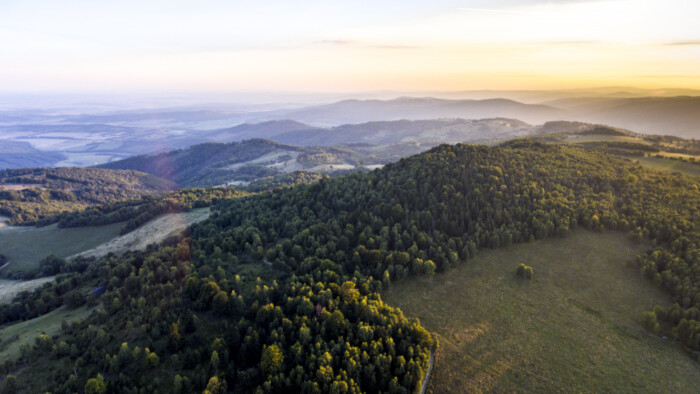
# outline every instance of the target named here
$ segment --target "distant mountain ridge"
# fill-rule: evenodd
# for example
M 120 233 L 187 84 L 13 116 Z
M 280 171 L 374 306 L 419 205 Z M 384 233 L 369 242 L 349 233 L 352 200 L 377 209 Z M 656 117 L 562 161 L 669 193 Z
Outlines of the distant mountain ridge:
M 501 92 L 515 98 L 528 97 L 530 101 L 543 100 L 540 104 L 525 103 L 503 98 L 493 98 L 473 100 L 426 97 L 402 97 L 386 100 L 345 100 L 326 104 L 291 107 L 287 104 L 256 106 L 215 104 L 178 108 L 152 108 L 79 114 L 50 111 L 41 112 L 21 110 L 0 112 L 0 169 L 51 166 L 90 166 L 140 155 L 151 155 L 209 142 L 225 143 L 256 138 L 262 138 L 297 146 L 333 146 L 361 143 L 378 145 L 395 144 L 430 144 L 442 142 L 482 142 L 494 139 L 525 136 L 539 125 L 553 121 L 575 121 L 602 124 L 648 134 L 673 135 L 686 138 L 700 138 L 700 96 L 665 96 L 671 93 L 684 93 L 684 90 L 627 91 L 621 87 L 593 90 L 559 91 L 554 96 L 535 92 Z M 456 92 L 451 97 L 470 94 L 494 95 L 500 92 Z M 652 97 L 639 97 L 635 95 L 646 92 Z M 414 148 L 409 154 L 419 153 Z
M 133 170 L 145 172 L 174 182 L 183 187 L 201 187 L 227 185 L 245 185 L 257 179 L 284 175 L 297 171 L 307 171 L 329 173 L 338 171 L 377 167 L 423 151 L 442 143 L 449 143 L 521 137 L 534 133 L 536 128 L 524 122 L 511 119 L 492 119 L 476 120 L 454 119 L 439 119 L 435 120 L 407 120 L 372 122 L 326 128 L 311 126 L 294 120 L 270 121 L 254 124 L 242 124 L 228 129 L 214 130 L 206 133 L 211 139 L 230 142 L 206 143 L 154 155 L 141 155 L 100 165 L 100 168 Z M 251 135 L 259 138 L 246 139 Z
M 520 120 L 500 118 L 473 120 L 454 118 L 446 119 L 377 121 L 355 124 L 348 124 L 332 127 L 318 127 L 291 120 L 271 121 L 255 124 L 244 124 L 212 133 L 220 140 L 235 140 L 248 138 L 255 136 L 293 145 L 314 146 L 326 146 L 362 143 L 379 145 L 412 142 L 446 142 L 451 143 L 493 138 L 522 136 L 533 132 L 535 127 Z
M 608 124 L 617 127 L 625 128 L 647 134 L 655 134 L 674 135 L 687 138 L 700 138 L 700 96 L 677 96 L 673 97 L 612 98 L 602 98 L 598 97 L 566 99 L 552 101 L 547 104 L 566 109 L 570 114 L 566 119 Z
M 284 113 L 283 117 L 301 122 L 319 125 L 334 126 L 346 123 L 360 123 L 376 121 L 407 120 L 418 120 L 448 118 L 478 119 L 493 118 L 515 118 L 530 123 L 542 123 L 548 120 L 554 120 L 562 117 L 566 112 L 550 106 L 538 104 L 525 104 L 508 99 L 460 100 L 443 99 L 428 97 L 424 98 L 401 97 L 391 100 L 347 100 L 325 105 L 308 107 Z

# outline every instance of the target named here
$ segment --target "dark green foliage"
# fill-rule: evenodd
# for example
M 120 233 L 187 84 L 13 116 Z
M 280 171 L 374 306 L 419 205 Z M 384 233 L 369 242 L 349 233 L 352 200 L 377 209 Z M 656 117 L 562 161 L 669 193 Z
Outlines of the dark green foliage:
M 90 265 L 92 260 L 81 258 L 77 258 L 69 262 L 54 256 L 50 256 L 44 261 L 48 263 L 44 266 L 48 272 L 59 275 L 55 281 L 46 283 L 32 292 L 24 291 L 19 293 L 10 303 L 0 304 L 0 325 L 12 322 L 30 319 L 47 313 L 67 303 L 66 294 L 72 290 L 86 283 L 94 281 L 99 275 L 98 267 Z M 29 273 L 24 276 L 30 278 L 37 275 Z M 42 273 L 42 269 L 36 274 Z
M 86 295 L 81 293 L 78 289 L 73 290 L 65 295 L 65 303 L 68 307 L 73 309 L 81 306 L 85 304 L 86 300 Z
M 581 131 L 573 133 L 579 135 L 603 135 L 622 136 L 626 136 L 633 135 L 635 134 L 624 130 L 614 128 L 606 126 L 596 126 L 590 129 Z
M 52 254 L 43 259 L 39 264 L 40 268 L 39 269 L 42 276 L 48 276 L 55 275 L 61 272 L 66 264 L 65 260 Z
M 241 189 L 252 192 L 261 192 L 283 187 L 289 187 L 307 183 L 311 183 L 319 180 L 325 177 L 325 175 L 316 172 L 300 171 L 296 171 L 288 174 L 260 178 L 253 181 L 248 185 Z
M 146 251 L 106 257 L 79 270 L 70 263 L 63 267 L 60 281 L 19 297 L 0 310 L 4 322 L 28 318 L 61 304 L 57 299 L 79 286 L 108 286 L 99 298 L 105 310 L 67 327 L 53 343 L 66 342 L 70 355 L 31 349 L 24 353 L 25 366 L 18 380 L 33 391 L 73 392 L 85 386 L 87 378 L 102 374 L 108 392 L 160 391 L 305 392 L 415 392 L 421 384 L 435 342 L 421 324 L 382 302 L 379 290 L 409 275 L 443 271 L 472 257 L 478 248 L 493 248 L 550 236 L 564 236 L 577 227 L 633 231 L 657 245 L 635 261 L 643 273 L 666 289 L 676 302 L 664 314 L 677 339 L 692 349 L 700 349 L 699 286 L 695 279 L 699 261 L 700 195 L 696 179 L 645 170 L 627 161 L 588 150 L 517 141 L 497 147 L 445 145 L 365 174 L 354 174 L 238 199 L 219 200 L 209 220 L 191 226 L 189 232 Z M 56 373 L 33 383 L 32 374 L 41 373 L 36 366 L 50 359 Z M 8 364 L 5 372 L 16 371 Z
M 532 267 L 526 265 L 522 263 L 521 263 L 517 269 L 516 272 L 516 276 L 523 279 L 530 280 L 533 278 L 533 271 Z
M 81 211 L 66 213 L 41 220 L 39 224 L 46 224 L 57 222 L 60 228 L 92 226 L 123 222 L 126 222 L 120 233 L 124 234 L 130 232 L 156 217 L 168 213 L 184 212 L 196 208 L 207 207 L 220 200 L 247 196 L 249 193 L 230 188 L 201 188 L 199 189 L 184 189 L 158 196 L 146 196 L 140 199 L 124 201 L 92 207 Z
M 16 377 L 13 375 L 7 375 L 2 383 L 0 387 L 0 393 L 3 394 L 14 394 L 18 392 L 19 390 L 19 386 L 18 386 Z
M 139 198 L 146 195 L 162 193 L 174 189 L 174 184 L 150 175 L 133 171 L 118 171 L 88 168 L 78 168 L 64 167 L 62 168 L 32 168 L 0 171 L 0 214 L 10 217 L 10 224 L 22 224 L 31 223 L 62 212 L 79 210 L 89 206 L 130 199 Z

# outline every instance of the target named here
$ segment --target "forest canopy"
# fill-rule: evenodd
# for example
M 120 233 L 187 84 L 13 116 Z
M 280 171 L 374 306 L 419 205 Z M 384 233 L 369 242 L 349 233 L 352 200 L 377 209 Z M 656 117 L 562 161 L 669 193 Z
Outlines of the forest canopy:
M 105 288 L 101 295 L 88 295 L 88 303 L 103 305 L 88 320 L 69 324 L 56 336 L 45 338 L 25 349 L 21 361 L 4 363 L 4 372 L 16 375 L 16 383 L 33 391 L 75 392 L 100 383 L 110 392 L 226 390 L 240 392 L 416 392 L 425 376 L 436 342 L 418 321 L 383 303 L 379 292 L 408 275 L 428 275 L 468 261 L 478 250 L 549 237 L 564 237 L 576 228 L 625 231 L 637 239 L 649 239 L 654 246 L 632 263 L 653 284 L 665 289 L 675 302 L 669 309 L 653 308 L 655 319 L 671 327 L 674 337 L 696 356 L 700 346 L 700 284 L 697 279 L 700 268 L 700 198 L 698 179 L 644 169 L 632 162 L 592 150 L 517 140 L 500 146 L 443 145 L 372 172 L 345 176 L 241 198 L 218 200 L 211 218 L 192 226 L 189 231 L 147 251 L 108 256 L 97 261 L 81 259 L 60 266 L 58 280 L 32 293 L 24 293 L 0 309 L 0 318 L 7 323 L 43 313 L 70 301 L 69 292 L 76 288 Z M 47 362 L 58 367 L 44 380 L 33 379 Z

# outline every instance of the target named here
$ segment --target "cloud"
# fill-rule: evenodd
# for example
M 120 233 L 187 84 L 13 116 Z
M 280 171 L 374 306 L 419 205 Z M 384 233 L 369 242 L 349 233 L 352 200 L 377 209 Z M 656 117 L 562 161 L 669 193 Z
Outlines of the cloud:
M 684 41 L 670 42 L 662 44 L 662 45 L 667 46 L 700 46 L 700 40 L 692 40 L 688 41 Z

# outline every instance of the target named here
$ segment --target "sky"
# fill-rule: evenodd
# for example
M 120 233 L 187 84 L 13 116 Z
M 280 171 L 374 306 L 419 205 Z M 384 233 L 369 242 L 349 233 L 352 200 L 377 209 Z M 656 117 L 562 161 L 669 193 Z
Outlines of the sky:
M 496 0 L 369 1 L 259 0 L 212 1 L 200 0 L 119 0 L 1 0 L 0 11 L 0 90 L 7 92 L 82 92 L 187 91 L 210 92 L 253 91 L 275 92 L 450 91 L 485 89 L 548 89 L 614 86 L 700 88 L 700 0 L 614 0 L 586 1 Z

